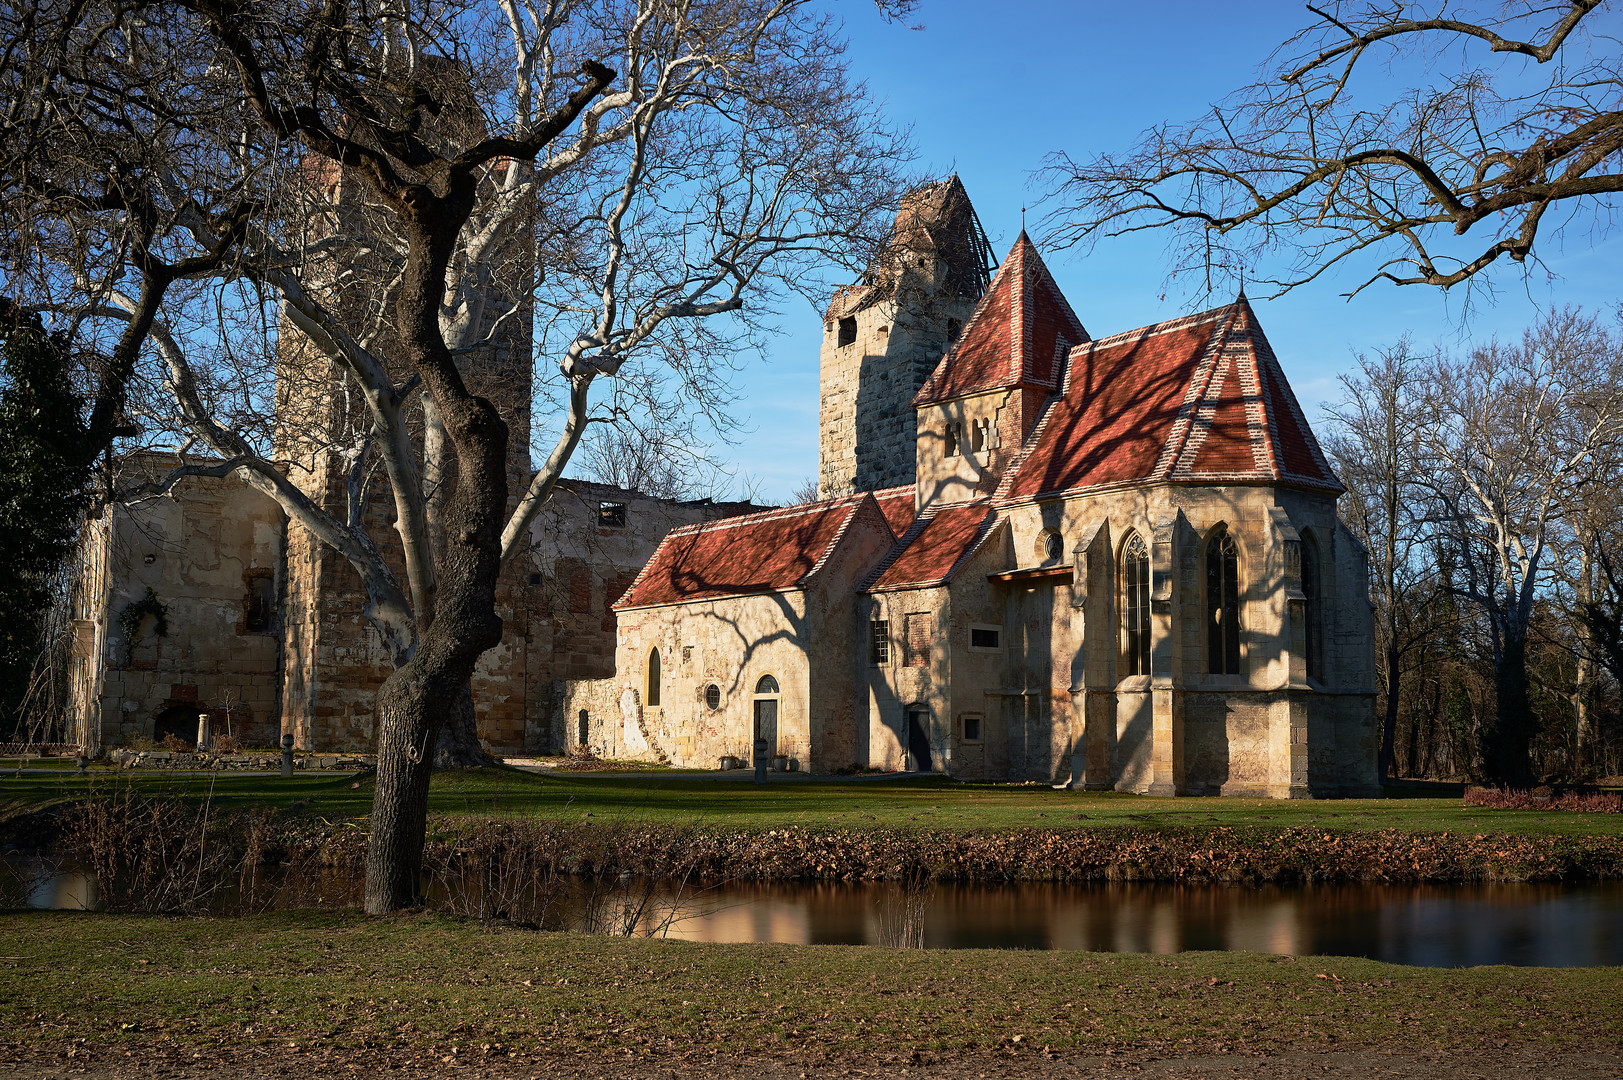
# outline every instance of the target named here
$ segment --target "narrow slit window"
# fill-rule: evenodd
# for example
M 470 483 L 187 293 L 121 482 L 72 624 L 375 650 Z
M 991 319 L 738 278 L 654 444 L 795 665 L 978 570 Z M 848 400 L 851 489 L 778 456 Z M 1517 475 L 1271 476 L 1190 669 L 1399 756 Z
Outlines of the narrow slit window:
M 647 682 L 645 704 L 650 707 L 660 707 L 661 661 L 659 650 L 655 648 L 650 651 L 647 663 Z
M 955 344 L 959 339 L 962 332 L 962 325 L 961 320 L 950 318 L 947 321 L 947 340 L 949 344 Z

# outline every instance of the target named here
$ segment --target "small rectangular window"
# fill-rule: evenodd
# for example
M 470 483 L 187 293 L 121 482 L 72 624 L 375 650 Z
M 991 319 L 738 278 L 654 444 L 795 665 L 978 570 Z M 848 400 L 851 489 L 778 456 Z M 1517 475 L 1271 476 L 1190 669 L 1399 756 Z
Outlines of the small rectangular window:
M 966 742 L 978 742 L 982 740 L 982 717 L 978 715 L 964 715 L 962 719 L 962 739 Z
M 854 344 L 856 340 L 856 320 L 854 316 L 840 318 L 838 325 L 837 346 L 844 347 Z
M 971 625 L 969 632 L 969 647 L 975 651 L 996 651 L 1000 649 L 1000 627 L 977 625 Z
M 949 318 L 947 322 L 947 340 L 949 344 L 956 343 L 961 335 L 962 325 L 958 319 Z
M 627 508 L 624 502 L 600 502 L 598 508 L 598 526 L 604 528 L 624 528 L 627 523 Z
M 870 663 L 874 665 L 885 664 L 889 662 L 889 629 L 888 620 L 873 620 L 871 624 L 870 655 Z

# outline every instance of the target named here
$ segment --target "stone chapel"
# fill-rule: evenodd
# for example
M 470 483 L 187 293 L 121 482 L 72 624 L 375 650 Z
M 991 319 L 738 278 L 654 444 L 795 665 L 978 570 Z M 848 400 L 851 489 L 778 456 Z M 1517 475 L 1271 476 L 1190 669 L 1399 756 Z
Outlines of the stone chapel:
M 819 772 L 903 769 L 990 780 L 1060 782 L 1165 795 L 1357 796 L 1378 794 L 1372 636 L 1365 554 L 1335 513 L 1341 486 L 1308 426 L 1248 300 L 1099 338 L 1085 328 L 1023 232 L 987 282 L 984 234 L 956 177 L 912 194 L 897 219 L 897 242 L 861 284 L 838 292 L 825 315 L 822 363 L 820 502 L 674 528 L 618 603 L 617 704 L 587 733 L 606 752 L 660 755 L 679 765 L 713 765 L 725 754 L 747 760 L 760 737 L 779 764 Z
M 1335 514 L 1341 487 L 1308 427 L 1248 300 L 1097 339 L 1084 327 L 1023 232 L 998 266 L 962 184 L 955 176 L 912 192 L 899 209 L 892 242 L 859 283 L 837 291 L 825 315 L 821 362 L 819 502 L 780 509 L 665 499 L 582 481 L 563 481 L 497 596 L 505 638 L 482 658 L 473 685 L 482 738 L 498 753 L 591 751 L 710 768 L 766 739 L 777 763 L 806 771 L 930 770 L 973 779 L 1060 782 L 1160 794 L 1294 797 L 1377 794 L 1372 632 L 1364 553 Z M 373 745 L 372 695 L 389 670 L 352 571 L 262 496 L 231 478 L 194 477 L 135 505 L 114 507 L 90 524 L 79 570 L 70 694 L 81 741 L 90 746 L 194 735 L 200 711 L 248 744 L 271 745 L 288 731 L 305 750 L 364 752 Z M 293 357 L 278 368 L 278 446 L 314 499 L 343 500 L 343 479 L 316 444 L 300 441 L 309 402 L 328 402 L 332 373 Z M 527 429 L 528 371 L 515 338 L 474 374 L 513 389 L 510 424 Z M 173 454 L 126 455 L 121 468 L 161 475 Z

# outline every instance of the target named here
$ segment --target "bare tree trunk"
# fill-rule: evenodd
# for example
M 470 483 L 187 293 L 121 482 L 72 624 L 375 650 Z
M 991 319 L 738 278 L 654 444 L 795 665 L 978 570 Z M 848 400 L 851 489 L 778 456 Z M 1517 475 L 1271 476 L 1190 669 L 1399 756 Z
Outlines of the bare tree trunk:
M 1394 778 L 1396 726 L 1400 703 L 1398 693 L 1401 683 L 1401 672 L 1402 656 L 1399 650 L 1389 645 L 1386 651 L 1386 685 L 1387 689 L 1378 762 L 1380 782 L 1384 783 Z
M 1578 618 L 1573 626 L 1580 639 L 1576 662 L 1575 683 L 1572 697 L 1575 719 L 1575 758 L 1572 771 L 1579 777 L 1593 776 L 1593 760 L 1594 722 L 1590 711 L 1593 702 L 1596 667 L 1593 659 L 1594 643 L 1586 619 Z M 1594 600 L 1595 567 L 1594 550 L 1595 538 L 1589 530 L 1581 529 L 1579 533 L 1579 571 L 1576 587 L 1578 609 L 1581 613 L 1590 611 Z
M 447 715 L 444 725 L 441 729 L 434 757 L 435 769 L 484 767 L 495 764 L 495 760 L 485 748 L 478 735 L 476 712 L 471 686 L 465 686 Z
M 1526 641 L 1524 636 L 1507 634 L 1494 673 L 1497 714 L 1491 725 L 1486 725 L 1481 735 L 1483 761 L 1489 779 L 1520 788 L 1532 787 L 1534 780 L 1530 759 L 1530 748 L 1535 725 L 1526 671 Z

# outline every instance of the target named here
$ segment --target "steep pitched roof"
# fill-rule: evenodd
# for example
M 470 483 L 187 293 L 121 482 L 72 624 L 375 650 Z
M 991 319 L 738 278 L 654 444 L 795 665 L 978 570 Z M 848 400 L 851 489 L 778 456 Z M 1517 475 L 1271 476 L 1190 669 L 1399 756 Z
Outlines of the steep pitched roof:
M 1230 305 L 1091 342 L 1070 351 L 1062 391 L 1035 428 L 1025 455 L 997 492 L 1000 501 L 1047 496 L 1081 489 L 1144 481 L 1280 481 L 1338 491 L 1343 490 L 1313 436 L 1247 301 L 1242 297 Z
M 913 483 L 872 492 L 879 507 L 895 536 L 903 536 L 916 518 L 915 502 L 916 490 Z
M 824 564 L 855 521 L 865 518 L 894 537 L 885 516 L 870 492 L 845 498 L 681 527 L 668 534 L 625 595 L 612 606 L 616 610 L 663 605 L 804 586 L 809 578 Z
M 998 517 L 988 499 L 928 510 L 918 518 L 869 576 L 862 591 L 872 592 L 932 586 L 946 582 L 955 570 L 987 540 L 998 523 Z
M 1018 386 L 1054 389 L 1062 372 L 1064 354 L 1071 347 L 1088 340 L 1088 334 L 1062 294 L 1028 236 L 1022 231 L 961 333 L 915 397 L 915 407 L 945 401 L 975 393 Z

